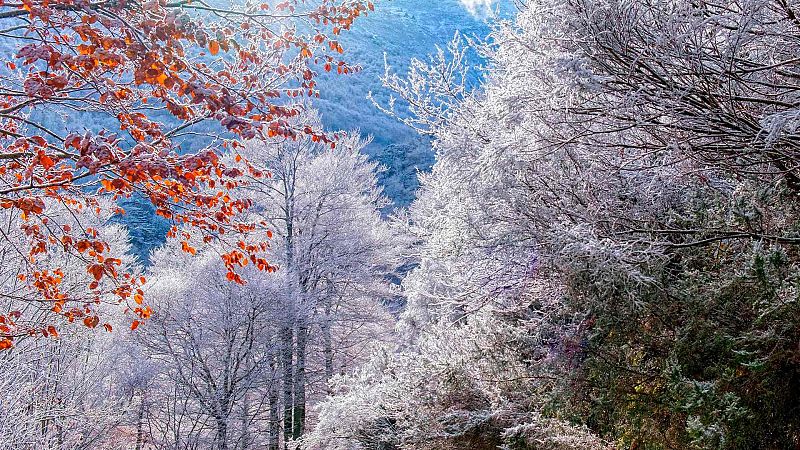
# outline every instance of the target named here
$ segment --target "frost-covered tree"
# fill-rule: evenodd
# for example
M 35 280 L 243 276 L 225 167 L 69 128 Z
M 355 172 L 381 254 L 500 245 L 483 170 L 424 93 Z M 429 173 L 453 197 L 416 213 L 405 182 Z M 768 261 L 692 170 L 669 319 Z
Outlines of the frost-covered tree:
M 275 277 L 257 277 L 257 269 L 248 274 L 253 278 L 245 285 L 229 282 L 227 272 L 212 246 L 193 256 L 182 251 L 181 246 L 172 242 L 154 253 L 151 280 L 146 291 L 152 296 L 156 309 L 151 321 L 136 333 L 144 349 L 143 357 L 155 364 L 146 380 L 145 390 L 139 393 L 143 416 L 136 419 L 146 424 L 147 443 L 158 448 L 208 448 L 223 449 L 246 448 L 255 443 L 254 429 L 266 430 L 257 443 L 277 447 L 277 442 L 268 442 L 268 437 L 276 434 L 277 423 L 269 420 L 269 407 L 275 407 L 277 347 L 273 341 L 277 333 L 275 320 L 279 317 L 279 283 Z
M 419 343 L 454 322 L 476 327 L 486 311 L 524 334 L 507 333 L 499 347 L 529 352 L 525 375 L 543 390 L 522 408 L 546 418 L 568 418 L 623 446 L 658 448 L 785 448 L 796 444 L 800 431 L 793 399 L 797 397 L 797 242 L 796 158 L 794 144 L 796 8 L 791 2 L 635 2 L 529 1 L 513 23 L 501 23 L 488 42 L 476 46 L 491 62 L 482 90 L 469 94 L 460 87 L 464 51 L 454 44 L 450 60 L 443 53 L 429 63 L 415 62 L 407 79 L 387 74 L 384 81 L 402 96 L 412 116 L 384 107 L 432 136 L 438 160 L 410 211 L 409 228 L 419 240 L 419 267 L 403 281 L 409 303 L 402 323 L 421 360 L 429 350 Z M 402 438 L 395 445 L 414 447 Z
M 3 376 L 0 380 L 0 441 L 4 447 L 19 449 L 55 448 L 64 449 L 90 449 L 103 445 L 109 448 L 119 448 L 113 432 L 129 405 L 128 399 L 116 390 L 113 354 L 117 336 L 108 333 L 115 328 L 124 328 L 129 320 L 116 309 L 117 301 L 111 293 L 117 286 L 108 278 L 97 283 L 93 275 L 85 270 L 85 263 L 72 255 L 66 246 L 63 252 L 54 250 L 39 256 L 37 278 L 31 279 L 25 276 L 29 262 L 27 255 L 18 252 L 18 245 L 27 238 L 23 233 L 26 224 L 7 211 L 2 213 L 2 243 L 0 247 L 0 315 L 13 320 L 0 321 L 4 335 L 15 336 L 15 345 L 0 354 Z M 105 249 L 121 256 L 128 252 L 127 234 L 121 226 L 109 224 L 112 211 L 109 202 L 100 201 L 97 209 L 85 208 L 76 213 L 55 204 L 49 205 L 53 222 L 73 227 L 83 226 L 96 231 L 96 236 L 108 244 Z M 63 323 L 47 321 L 50 309 L 64 307 L 62 322 L 83 321 L 87 327 L 60 327 Z M 45 285 L 51 286 L 54 298 L 80 299 L 80 303 L 65 304 L 42 299 L 38 289 Z M 136 273 L 139 269 L 129 256 L 111 266 L 121 271 Z M 104 312 L 107 322 L 100 324 L 89 311 L 89 305 L 93 311 Z M 31 339 L 29 333 L 44 335 L 48 339 Z
M 350 364 L 360 348 L 381 336 L 387 330 L 387 313 L 383 304 L 394 297 L 389 278 L 400 264 L 401 240 L 380 214 L 380 209 L 387 204 L 376 181 L 377 165 L 370 162 L 361 151 L 368 142 L 353 134 L 341 134 L 334 150 L 312 139 L 252 141 L 237 153 L 250 174 L 269 171 L 268 177 L 251 176 L 240 194 L 253 202 L 252 212 L 272 236 L 270 255 L 284 278 L 284 315 L 281 321 L 283 399 L 285 440 L 301 438 L 304 431 L 306 417 L 307 385 L 317 386 L 315 393 L 320 396 L 327 392 L 327 381 L 337 369 Z M 307 359 L 320 353 L 322 360 L 311 361 Z M 310 122 L 317 121 L 313 112 L 308 112 Z

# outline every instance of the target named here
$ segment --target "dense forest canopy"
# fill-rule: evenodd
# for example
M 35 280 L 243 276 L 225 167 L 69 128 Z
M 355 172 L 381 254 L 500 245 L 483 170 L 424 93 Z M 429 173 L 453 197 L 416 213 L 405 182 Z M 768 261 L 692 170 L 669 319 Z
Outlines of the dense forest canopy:
M 0 4 L 9 62 L 0 76 L 0 163 L 0 309 L 0 449 L 475 449 L 792 449 L 800 447 L 800 233 L 799 208 L 800 3 L 785 1 L 516 0 L 514 15 L 491 17 L 492 2 L 463 2 L 492 25 L 486 37 L 459 33 L 438 51 L 397 71 L 389 58 L 379 82 L 391 93 L 362 99 L 428 141 L 436 161 L 420 178 L 413 202 L 388 213 L 379 164 L 368 156 L 369 135 L 325 128 L 315 105 L 319 73 L 355 71 L 337 37 L 386 3 L 319 0 L 229 7 L 207 2 L 25 2 Z M 148 268 L 131 252 L 130 231 L 115 219 L 123 200 L 141 194 L 171 226 L 166 243 L 151 253 Z M 99 129 L 76 121 L 93 115 L 114 116 L 117 129 Z M 199 152 L 179 147 L 192 139 L 207 139 Z

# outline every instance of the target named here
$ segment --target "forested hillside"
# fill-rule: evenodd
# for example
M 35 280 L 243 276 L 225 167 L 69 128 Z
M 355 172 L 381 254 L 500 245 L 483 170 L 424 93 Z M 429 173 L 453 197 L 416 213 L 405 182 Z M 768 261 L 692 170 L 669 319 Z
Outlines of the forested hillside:
M 800 163 L 798 109 L 800 98 L 800 4 L 785 0 L 741 2 L 610 0 L 532 0 L 508 2 L 493 16 L 490 2 L 414 6 L 438 13 L 413 20 L 399 11 L 410 3 L 322 0 L 223 6 L 202 2 L 92 3 L 28 0 L 0 5 L 8 63 L 0 78 L 0 368 L 0 449 L 395 450 L 800 449 Z M 394 203 L 377 148 L 390 160 L 413 167 L 426 151 L 434 154 L 430 171 L 421 171 L 414 194 Z M 392 36 L 417 35 L 416 25 L 449 41 L 425 58 L 392 59 Z M 387 47 L 386 68 L 360 68 L 349 60 L 376 44 Z M 144 268 L 134 249 L 144 235 L 164 239 Z M 131 203 L 146 206 L 141 227 L 119 219 Z M 80 117 L 106 117 L 87 126 Z M 487 34 L 474 36 L 466 20 Z

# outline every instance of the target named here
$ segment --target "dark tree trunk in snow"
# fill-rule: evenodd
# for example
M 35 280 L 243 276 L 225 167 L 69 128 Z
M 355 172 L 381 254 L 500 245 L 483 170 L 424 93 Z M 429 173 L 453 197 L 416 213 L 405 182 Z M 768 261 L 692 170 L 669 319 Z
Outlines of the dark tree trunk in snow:
M 305 318 L 298 321 L 296 341 L 296 363 L 294 383 L 293 427 L 292 435 L 294 439 L 298 439 L 304 434 L 305 416 L 305 404 L 306 400 L 305 391 L 305 367 L 308 327 Z
M 270 364 L 272 376 L 268 389 L 269 413 L 269 435 L 268 450 L 279 450 L 280 422 L 278 384 L 279 377 L 277 375 L 279 365 L 277 359 L 277 355 L 272 355 Z
M 227 421 L 222 412 L 217 412 L 215 419 L 216 423 L 216 435 L 215 439 L 216 443 L 216 448 L 219 450 L 228 450 L 227 435 Z
M 294 377 L 293 362 L 293 327 L 287 326 L 281 330 L 281 341 L 282 343 L 281 354 L 283 373 L 282 381 L 283 385 L 283 406 L 284 412 L 283 421 L 284 447 L 288 448 L 286 443 L 292 436 L 293 424 L 292 426 L 293 392 L 292 386 Z
M 288 441 L 292 438 L 293 425 L 292 421 L 293 405 L 293 383 L 294 379 L 293 360 L 293 349 L 295 310 L 294 299 L 290 297 L 287 307 L 288 315 L 281 331 L 282 346 L 283 388 L 283 401 L 284 415 L 283 419 L 284 435 L 284 448 L 288 448 Z M 285 212 L 286 269 L 290 279 L 293 273 L 294 259 L 294 228 L 293 224 L 294 188 L 294 176 L 284 178 Z
M 239 449 L 244 450 L 250 448 L 251 438 L 249 431 L 249 427 L 250 405 L 249 397 L 245 393 L 243 400 L 242 412 L 241 417 L 241 435 L 239 443 Z
M 136 433 L 136 439 L 135 450 L 142 450 L 143 445 L 144 441 L 144 432 L 143 428 L 144 424 L 145 399 L 143 394 L 140 399 L 140 403 L 138 412 L 137 416 Z
M 330 299 L 326 299 L 325 310 L 325 316 L 322 323 L 323 348 L 325 363 L 325 376 L 326 382 L 329 382 L 334 373 L 333 360 L 333 348 L 331 327 L 332 329 L 331 308 Z M 331 389 L 329 385 L 327 389 Z

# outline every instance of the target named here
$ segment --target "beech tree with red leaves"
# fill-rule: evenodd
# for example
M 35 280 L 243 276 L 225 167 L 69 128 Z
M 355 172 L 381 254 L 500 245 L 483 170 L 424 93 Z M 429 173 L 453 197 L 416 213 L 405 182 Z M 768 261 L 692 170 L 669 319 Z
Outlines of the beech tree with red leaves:
M 41 303 L 50 313 L 29 321 L 18 311 L 0 310 L 0 348 L 7 349 L 21 336 L 48 335 L 47 330 L 64 319 L 94 328 L 102 323 L 96 305 L 112 302 L 133 312 L 131 328 L 150 315 L 141 287 L 145 280 L 121 268 L 120 255 L 115 255 L 96 229 L 58 219 L 69 216 L 73 222 L 86 213 L 104 214 L 98 197 L 123 198 L 141 194 L 153 204 L 157 213 L 174 223 L 170 235 L 184 240 L 183 251 L 193 253 L 189 238 L 232 244 L 223 256 L 230 281 L 244 282 L 236 270 L 251 262 L 262 270 L 275 270 L 265 258 L 266 242 L 243 250 L 235 248 L 241 234 L 256 233 L 256 224 L 243 223 L 234 218 L 251 205 L 225 193 L 238 185 L 242 171 L 225 165 L 220 158 L 224 149 L 239 146 L 237 139 L 258 137 L 296 139 L 302 136 L 335 147 L 333 140 L 319 129 L 291 124 L 288 119 L 299 114 L 301 98 L 319 96 L 314 77 L 322 70 L 349 73 L 358 69 L 337 58 L 344 51 L 336 36 L 374 6 L 363 0 L 292 0 L 228 6 L 197 0 L 131 2 L 127 0 L 0 0 L 0 26 L 5 48 L 11 50 L 0 76 L 0 208 L 18 220 L 26 238 L 21 242 L 2 235 L 3 247 L 25 257 L 17 278 L 36 294 L 13 301 Z M 90 297 L 73 298 L 52 273 L 59 268 L 42 268 L 39 261 L 56 249 L 67 259 L 78 261 L 89 276 Z M 214 130 L 208 146 L 194 152 L 181 147 L 183 140 L 198 130 Z M 0 297 L 14 296 L 2 290 Z

